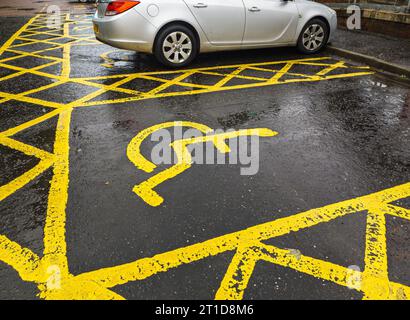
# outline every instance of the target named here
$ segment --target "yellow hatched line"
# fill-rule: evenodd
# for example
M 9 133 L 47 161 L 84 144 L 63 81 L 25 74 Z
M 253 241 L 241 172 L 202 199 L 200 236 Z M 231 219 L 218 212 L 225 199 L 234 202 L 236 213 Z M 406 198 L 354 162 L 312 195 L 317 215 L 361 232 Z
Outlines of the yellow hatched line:
M 333 65 L 332 63 L 328 63 L 312 62 L 308 62 L 300 61 L 302 62 L 298 62 L 298 64 L 305 65 L 316 66 L 329 67 Z M 348 68 L 347 66 L 343 65 L 341 65 L 340 68 Z M 353 67 L 356 68 L 360 68 L 358 67 Z M 329 57 L 328 59 L 330 59 Z
M 33 40 L 25 38 L 20 37 L 18 38 L 19 40 L 32 41 L 32 43 L 42 43 L 53 45 L 60 45 L 63 43 L 57 42 L 52 42 L 55 40 L 60 40 L 66 38 L 63 36 L 56 36 L 58 37 L 47 39 L 40 39 L 42 40 L 33 39 Z M 12 48 L 20 46 L 20 44 L 18 45 L 12 47 Z M 62 44 L 66 44 L 70 43 L 69 41 L 65 43 Z M 79 40 L 77 37 L 76 40 Z M 27 43 L 30 44 L 32 44 L 31 43 Z M 23 44 L 22 46 L 24 46 Z
M 213 86 L 207 89 L 203 89 L 188 91 L 176 92 L 162 93 L 158 93 L 154 96 L 149 96 L 129 97 L 121 99 L 98 101 L 84 102 L 76 107 L 86 107 L 102 105 L 109 104 L 117 104 L 130 102 L 148 99 L 175 96 L 193 95 L 205 93 L 226 91 L 231 90 L 245 89 L 252 88 L 268 86 L 285 84 L 287 83 L 304 82 L 321 81 L 333 79 L 354 77 L 367 75 L 374 74 L 374 72 L 356 72 L 358 73 L 353 73 L 327 76 L 312 80 L 308 78 L 304 79 L 291 79 L 279 82 L 273 84 L 268 81 L 257 83 L 252 83 L 248 84 L 217 87 Z
M 23 36 L 27 36 L 42 35 L 47 35 L 56 37 L 59 36 L 63 36 L 61 32 L 55 33 L 47 31 L 34 31 L 27 29 L 23 32 Z
M 158 92 L 162 91 L 179 82 L 187 78 L 193 74 L 195 72 L 191 71 L 191 72 L 188 71 L 177 77 L 161 85 L 154 89 L 153 89 L 146 93 L 147 96 L 153 96 L 157 94 Z
M 325 280 L 335 283 L 342 286 L 348 286 L 348 281 L 347 276 L 349 275 L 353 279 L 360 279 L 361 274 L 358 270 L 351 273 L 346 272 L 346 268 L 333 263 L 305 256 L 304 255 L 296 256 L 287 250 L 282 249 L 272 246 L 260 244 L 259 247 L 261 249 L 260 254 L 260 259 L 285 267 L 289 267 L 297 271 Z M 351 285 L 355 285 L 353 282 Z
M 13 73 L 8 75 L 1 78 L 0 77 L 0 82 L 3 81 L 4 81 L 17 77 L 26 73 L 26 71 L 18 71 L 20 72 Z M 15 69 L 12 70 L 16 71 Z
M 0 63 L 2 63 L 13 60 L 30 56 L 30 57 L 34 57 L 38 58 L 51 60 L 55 61 L 59 61 L 60 62 L 64 60 L 61 58 L 50 56 L 46 56 L 34 54 L 27 52 L 16 50 L 10 49 L 8 49 L 5 51 L 15 53 L 20 55 L 3 59 L 0 60 Z
M 0 201 L 2 201 L 20 189 L 36 178 L 48 169 L 53 165 L 53 161 L 49 160 L 41 160 L 38 164 L 10 182 L 4 185 L 0 186 Z M 0 145 L 2 142 L 0 139 Z
M 8 99 L 9 99 L 31 103 L 41 105 L 52 108 L 60 108 L 65 106 L 64 104 L 56 103 L 39 99 L 37 98 L 32 97 L 28 97 L 27 95 L 40 92 L 60 85 L 65 83 L 68 81 L 60 81 L 53 83 L 37 88 L 18 94 L 13 94 L 0 92 L 0 96 L 2 96 Z
M 1 134 L 0 137 L 0 144 L 1 144 L 7 147 L 14 149 L 23 153 L 29 156 L 32 156 L 42 160 L 50 160 L 50 161 L 54 160 L 54 155 L 46 151 L 39 149 L 35 147 L 16 140 L 8 137 Z
M 25 30 L 24 32 L 34 32 L 39 33 L 44 31 L 38 31 L 36 30 L 47 28 L 47 30 L 51 30 L 45 26 L 33 26 L 35 27 L 30 27 L 30 28 Z M 60 27 L 58 28 L 52 28 L 53 32 L 57 32 L 58 33 L 54 35 L 61 35 L 61 33 L 63 29 Z
M 35 54 L 36 54 L 44 52 L 51 51 L 63 48 L 66 46 L 69 46 L 74 45 L 81 42 L 88 41 L 88 40 L 80 38 L 71 42 L 61 44 L 59 43 L 54 43 L 53 42 L 52 47 L 38 50 L 30 53 Z M 19 45 L 16 45 L 11 48 L 20 47 L 20 45 Z M 37 43 L 37 41 L 33 42 L 36 43 Z M 24 45 L 28 45 L 30 44 L 26 44 Z
M 278 72 L 268 81 L 271 83 L 277 83 L 283 75 L 287 73 L 292 67 L 293 66 L 293 62 L 289 62 Z
M 3 81 L 17 76 L 17 74 L 20 75 L 28 73 L 36 75 L 54 79 L 60 79 L 60 77 L 55 75 L 39 71 L 37 71 L 47 67 L 55 65 L 61 62 L 57 61 L 52 61 L 54 62 L 49 62 L 49 63 L 38 66 L 31 69 L 27 69 L 20 67 L 10 65 L 6 64 L 0 63 L 0 67 L 2 67 L 17 71 L 20 71 L 17 73 L 15 73 L 5 77 L 1 78 L 0 77 L 0 81 Z
M 27 97 L 23 95 L 13 94 L 6 93 L 0 92 L 0 97 L 4 97 L 8 100 L 15 100 L 28 103 L 35 104 L 51 108 L 64 108 L 64 104 L 61 104 L 43 100 L 31 97 Z
M 186 82 L 179 82 L 185 80 L 183 79 L 175 83 L 174 84 L 179 86 L 197 88 L 203 88 L 201 89 L 212 87 L 209 85 L 205 85 L 197 84 Z M 171 80 L 162 79 L 157 77 L 146 75 L 138 75 L 137 79 L 138 78 L 143 79 L 156 81 L 166 83 L 167 83 Z
M 247 66 L 245 65 L 240 67 L 239 67 L 228 75 L 223 79 L 218 82 L 214 87 L 217 88 L 219 88 L 223 86 L 238 75 L 240 73 L 245 70 Z
M 344 61 L 340 61 L 330 66 L 329 67 L 322 70 L 317 73 L 318 76 L 323 76 L 329 73 L 334 70 L 345 66 L 345 62 Z
M 209 67 L 193 68 L 186 69 L 178 71 L 156 71 L 137 73 L 140 76 L 151 75 L 153 76 L 158 75 L 162 75 L 177 74 L 183 72 L 189 72 L 193 71 L 196 72 L 217 70 L 244 67 L 244 64 L 231 64 L 233 65 L 213 66 Z M 314 58 L 306 58 L 291 60 L 284 60 L 264 62 L 248 64 L 246 66 L 258 67 L 259 66 L 274 65 L 286 63 L 291 62 L 296 63 L 300 63 L 305 62 L 310 64 L 313 61 L 318 61 L 323 60 L 330 59 L 330 57 L 316 57 Z M 82 79 L 91 80 L 97 80 L 131 76 L 137 75 L 134 73 L 130 74 L 113 75 L 105 76 L 87 77 Z M 326 64 L 327 67 L 333 64 Z
M 107 288 L 126 283 L 130 281 L 141 280 L 151 276 L 159 272 L 165 272 L 170 269 L 175 268 L 181 265 L 190 263 L 228 251 L 236 250 L 237 248 L 256 241 L 261 241 L 298 231 L 318 224 L 327 222 L 343 216 L 364 210 L 368 207 L 372 207 L 375 203 L 379 203 L 384 200 L 389 202 L 410 196 L 410 183 L 402 185 L 381 191 L 376 193 L 311 210 L 284 218 L 282 218 L 237 232 L 186 247 L 160 254 L 150 258 L 145 258 L 126 264 L 109 268 L 105 268 L 78 275 L 77 279 L 93 281 Z
M 367 216 L 366 244 L 365 257 L 365 268 L 362 281 L 363 283 L 362 288 L 365 294 L 364 299 L 387 299 L 389 296 L 389 284 L 387 259 L 386 226 L 386 222 L 385 213 L 376 206 L 369 208 Z
M 66 212 L 65 213 L 68 196 L 69 166 L 69 132 L 72 109 L 68 109 L 61 112 L 58 120 L 54 150 L 54 156 L 59 160 L 55 162 L 53 168 L 53 176 L 50 187 L 44 231 L 44 249 L 42 263 L 47 266 L 54 265 L 58 265 L 62 278 L 66 278 L 69 274 L 66 253 L 65 228 Z
M 286 61 L 264 62 L 245 65 L 230 65 L 215 67 L 209 67 L 194 69 L 188 69 L 180 71 L 165 71 L 118 75 L 103 77 L 98 77 L 84 78 L 87 80 L 91 80 L 128 77 L 129 76 L 135 79 L 135 77 L 144 78 L 148 80 L 163 81 L 165 84 L 147 93 L 120 99 L 97 101 L 88 101 L 100 94 L 98 92 L 90 99 L 84 99 L 80 107 L 93 106 L 114 103 L 124 103 L 146 99 L 173 96 L 188 95 L 227 90 L 257 87 L 267 85 L 308 81 L 317 81 L 333 79 L 344 77 L 360 76 L 371 74 L 371 72 L 359 72 L 340 75 L 325 76 L 313 75 L 302 75 L 288 72 L 293 64 L 299 64 L 302 60 L 307 63 L 329 59 L 329 57 L 318 57 L 320 58 L 300 59 Z M 206 86 L 181 82 L 182 80 L 195 73 L 205 74 L 219 76 L 225 77 L 214 85 Z M 249 76 L 240 75 L 241 71 L 252 68 L 255 69 L 268 70 L 275 74 L 271 79 Z M 172 84 L 200 89 L 180 92 L 161 93 L 161 91 L 167 88 Z M 259 82 L 241 85 L 228 86 L 224 85 L 231 79 L 235 77 Z M 344 62 L 338 63 L 334 64 L 320 64 L 326 67 L 326 73 L 341 66 L 345 67 Z M 263 69 L 263 66 L 283 64 L 285 62 L 285 67 L 278 71 L 276 70 Z M 178 74 L 182 72 L 184 73 L 171 80 L 163 80 L 157 76 L 168 74 Z M 305 77 L 301 79 L 290 79 L 283 81 L 278 80 L 285 74 Z M 236 68 L 233 72 L 229 74 L 219 73 L 218 71 L 224 68 Z M 109 87 L 105 87 L 106 91 L 118 87 L 114 84 Z M 125 84 L 127 80 L 120 82 Z M 72 81 L 78 81 L 77 79 Z
M 239 248 L 235 254 L 230 264 L 218 290 L 215 296 L 215 300 L 241 300 L 251 277 L 256 264 L 260 257 L 258 257 L 258 248 L 247 247 L 245 248 Z
M 100 89 L 93 92 L 87 95 L 68 104 L 69 107 L 73 107 L 73 108 L 77 107 L 81 105 L 87 101 L 92 99 L 106 92 L 109 90 L 116 88 L 121 85 L 126 83 L 136 78 L 138 76 L 134 75 L 126 78 L 104 88 L 105 89 Z
M 31 19 L 22 27 L 12 36 L 6 41 L 0 49 L 0 57 L 4 52 L 4 51 L 12 45 L 12 44 L 29 25 L 32 24 L 35 19 L 35 17 Z
M 59 114 L 57 125 L 54 147 L 54 156 L 59 160 L 55 162 L 53 168 L 53 176 L 50 185 L 46 217 L 46 221 L 44 229 L 44 246 L 43 257 L 41 261 L 43 265 L 48 266 L 57 265 L 63 281 L 69 276 L 68 264 L 66 252 L 65 228 L 66 212 L 65 212 L 68 199 L 69 167 L 69 140 L 72 109 L 67 104 Z M 61 77 L 64 83 L 69 80 L 70 72 L 71 68 L 70 63 L 70 46 L 65 44 L 63 51 L 63 57 L 64 61 L 62 66 Z M 68 24 L 64 24 L 64 35 L 69 35 L 69 31 Z M 67 14 L 64 19 L 69 20 L 69 14 Z M 44 288 L 39 287 L 44 294 Z
M 40 159 L 40 162 L 35 166 L 10 182 L 0 187 L 0 202 L 6 198 L 21 188 L 41 174 L 46 170 L 51 167 L 55 159 L 54 155 L 30 145 L 21 142 L 10 138 L 1 133 L 0 136 L 0 144 L 23 153 L 29 156 L 32 156 Z
M 236 74 L 228 74 L 215 72 L 209 71 L 199 71 L 195 73 L 197 73 L 207 75 L 221 76 L 225 77 L 229 77 L 230 79 L 225 81 L 227 82 L 231 79 L 237 78 L 240 79 L 250 80 L 259 81 L 265 81 L 268 79 L 253 76 L 249 76 L 241 75 L 239 73 L 248 69 L 250 69 L 250 67 L 246 67 L 241 70 Z M 224 80 L 226 79 L 221 79 Z
M 286 72 L 287 75 L 296 76 L 313 80 L 320 80 L 320 77 L 315 75 L 301 74 L 299 73 L 289 72 L 290 71 Z M 268 72 L 280 72 L 281 70 L 268 69 L 259 67 L 248 67 L 248 69 L 252 70 Z M 295 63 L 292 65 L 297 65 L 300 63 Z
M 0 235 L 0 260 L 13 267 L 19 274 L 22 280 L 27 281 L 35 281 L 36 277 L 35 272 L 39 266 L 39 257 L 30 250 L 26 248 L 22 248 L 21 246 L 2 235 Z
M 62 39 L 67 39 L 78 40 L 78 38 L 74 36 L 65 36 L 62 34 L 57 34 L 46 32 L 24 31 L 26 32 L 23 33 L 31 32 L 31 34 L 20 36 L 19 38 L 26 40 L 32 40 L 40 42 L 45 41 L 50 41 Z M 33 36 L 37 36 L 35 35 L 46 35 L 53 36 L 53 38 L 41 39 L 32 38 Z M 57 44 L 62 44 L 60 43 L 54 43 Z
M 260 242 L 252 246 L 236 253 L 234 258 L 216 295 L 215 299 L 220 300 L 241 300 L 248 285 L 249 280 L 253 273 L 255 266 L 258 261 L 262 260 L 285 267 L 287 267 L 306 274 L 344 286 L 357 286 L 357 283 L 349 283 L 349 279 L 361 279 L 361 272 L 357 271 L 347 272 L 345 267 L 340 266 L 336 264 L 306 256 L 293 254 L 288 250 L 266 245 Z
M 71 46 L 69 45 L 65 45 L 63 48 L 63 63 L 62 70 L 61 74 L 62 78 L 67 79 L 70 77 L 71 68 L 70 59 Z M 69 26 L 68 24 L 64 24 L 64 29 L 63 27 L 64 33 L 64 35 L 69 35 Z M 66 17 L 67 21 L 69 18 L 69 14 L 67 14 Z
M 135 90 L 128 89 L 116 87 L 112 87 L 109 85 L 102 84 L 89 81 L 85 80 L 77 79 L 73 82 L 77 83 L 82 84 L 89 86 L 92 86 L 97 88 L 105 90 L 105 92 L 112 91 L 114 91 L 128 94 L 136 96 L 142 94 L 142 92 Z
M 4 131 L 0 133 L 0 135 L 9 137 L 14 135 L 31 127 L 49 119 L 50 119 L 55 116 L 60 114 L 64 109 L 62 108 L 58 108 L 45 114 L 32 120 L 28 121 L 17 126 Z
M 45 41 L 25 39 L 21 39 L 19 36 L 18 40 L 24 40 L 24 42 L 22 43 L 16 44 L 9 47 L 13 49 L 16 48 L 18 48 L 34 44 L 41 43 L 42 43 L 55 46 L 56 45 L 58 44 L 53 43 L 48 43 Z
M 408 220 L 410 220 L 410 210 L 397 206 L 393 205 L 389 205 L 384 208 L 383 208 L 388 214 L 401 218 Z

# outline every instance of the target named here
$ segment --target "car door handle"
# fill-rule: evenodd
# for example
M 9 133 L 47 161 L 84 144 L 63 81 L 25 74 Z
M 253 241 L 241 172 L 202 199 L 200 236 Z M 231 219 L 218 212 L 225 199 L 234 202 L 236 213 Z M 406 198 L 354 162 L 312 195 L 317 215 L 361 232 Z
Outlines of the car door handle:
M 194 5 L 193 6 L 193 7 L 198 8 L 205 8 L 208 6 L 206 4 L 202 3 L 198 3 Z
M 250 12 L 258 12 L 262 10 L 255 6 L 248 9 Z

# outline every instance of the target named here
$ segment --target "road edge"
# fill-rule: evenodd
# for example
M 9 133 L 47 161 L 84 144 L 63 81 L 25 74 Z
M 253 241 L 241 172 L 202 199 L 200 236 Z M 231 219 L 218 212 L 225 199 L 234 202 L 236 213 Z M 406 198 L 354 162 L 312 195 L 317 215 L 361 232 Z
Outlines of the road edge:
M 378 70 L 382 71 L 386 71 L 392 73 L 397 76 L 397 79 L 405 82 L 410 83 L 410 69 L 396 64 L 385 61 L 371 56 L 356 52 L 332 46 L 331 44 L 326 47 L 326 51 L 347 58 L 366 64 Z

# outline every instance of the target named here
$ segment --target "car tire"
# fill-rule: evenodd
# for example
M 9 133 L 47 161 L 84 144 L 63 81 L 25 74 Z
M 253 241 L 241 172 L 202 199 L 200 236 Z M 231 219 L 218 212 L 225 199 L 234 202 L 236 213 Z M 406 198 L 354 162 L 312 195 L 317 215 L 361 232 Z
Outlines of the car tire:
M 165 28 L 158 33 L 154 46 L 154 54 L 157 60 L 164 65 L 169 67 L 176 68 L 183 67 L 191 63 L 196 57 L 199 50 L 198 41 L 193 32 L 187 26 L 176 24 Z
M 329 37 L 329 28 L 327 24 L 323 20 L 319 19 L 312 19 L 305 25 L 300 34 L 298 39 L 297 46 L 298 50 L 306 54 L 313 54 L 318 52 L 322 50 L 326 45 L 328 41 Z

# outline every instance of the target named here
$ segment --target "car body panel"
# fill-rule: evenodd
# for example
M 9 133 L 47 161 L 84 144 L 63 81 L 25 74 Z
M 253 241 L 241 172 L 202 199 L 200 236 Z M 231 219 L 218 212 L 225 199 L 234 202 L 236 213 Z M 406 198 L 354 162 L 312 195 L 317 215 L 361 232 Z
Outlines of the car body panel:
M 288 43 L 292 41 L 295 37 L 297 27 L 299 18 L 299 13 L 297 5 L 293 1 L 273 0 L 243 0 L 246 10 L 246 26 L 243 41 L 243 45 L 252 44 L 263 44 Z
M 96 37 L 100 41 L 109 45 L 123 49 L 129 50 L 133 50 L 141 52 L 151 52 L 153 39 L 152 36 L 156 34 L 157 28 L 136 11 L 131 9 L 120 15 L 110 17 L 98 18 L 98 12 L 94 15 L 93 24 L 98 27 L 94 27 Z
M 186 4 L 206 35 L 207 38 L 212 45 L 241 45 L 244 33 L 245 23 L 245 8 L 242 0 L 183 0 Z

